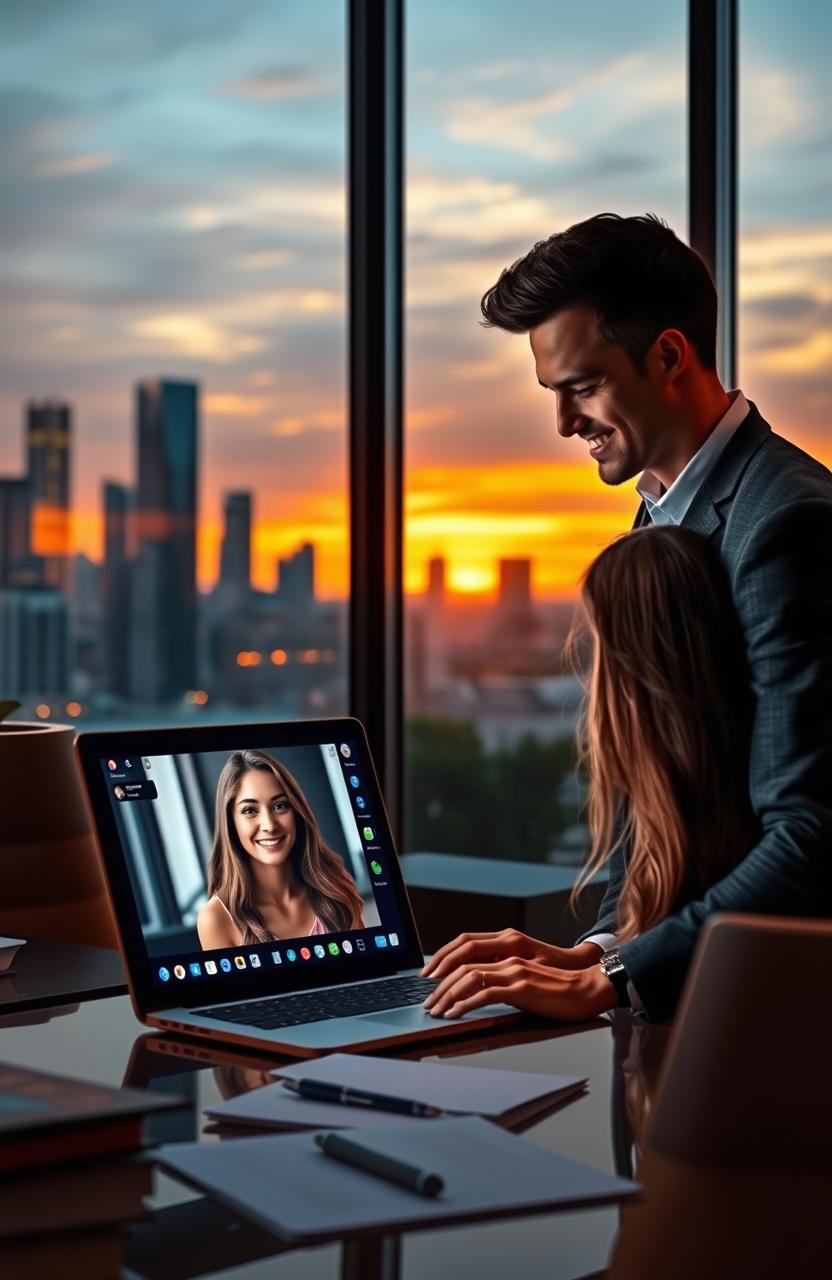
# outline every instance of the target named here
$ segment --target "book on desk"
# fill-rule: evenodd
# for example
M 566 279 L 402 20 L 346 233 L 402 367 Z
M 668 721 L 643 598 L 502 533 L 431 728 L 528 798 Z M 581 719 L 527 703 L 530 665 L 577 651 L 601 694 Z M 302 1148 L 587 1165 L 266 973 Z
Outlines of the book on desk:
M 127 1152 L 141 1147 L 144 1117 L 149 1113 L 185 1105 L 185 1100 L 132 1089 L 119 1089 L 0 1063 L 0 1175 L 97 1156 Z

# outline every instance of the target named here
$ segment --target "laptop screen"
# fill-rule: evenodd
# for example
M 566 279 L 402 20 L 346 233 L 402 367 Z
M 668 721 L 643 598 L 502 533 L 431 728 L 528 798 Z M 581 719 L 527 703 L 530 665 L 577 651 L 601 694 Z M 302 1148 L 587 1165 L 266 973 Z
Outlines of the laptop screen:
M 395 855 L 363 734 L 355 721 L 323 722 L 342 731 L 333 741 L 291 741 L 290 726 L 275 726 L 272 740 L 263 741 L 263 731 L 218 730 L 225 740 L 231 731 L 238 741 L 215 749 L 210 730 L 168 732 L 172 747 L 184 734 L 201 736 L 204 748 L 158 751 L 160 733 L 113 735 L 111 749 L 102 754 L 107 735 L 97 734 L 97 759 L 83 761 L 98 776 L 92 799 L 108 808 L 122 856 L 122 889 L 132 901 L 115 903 L 120 916 L 132 915 L 142 944 L 128 958 L 145 969 L 142 987 L 161 1003 L 183 1004 L 228 998 L 231 988 L 242 997 L 255 988 L 288 989 L 375 975 L 384 959 L 386 971 L 403 966 L 416 941 Z M 301 736 L 314 736 L 308 723 Z M 113 857 L 106 856 L 111 878 Z

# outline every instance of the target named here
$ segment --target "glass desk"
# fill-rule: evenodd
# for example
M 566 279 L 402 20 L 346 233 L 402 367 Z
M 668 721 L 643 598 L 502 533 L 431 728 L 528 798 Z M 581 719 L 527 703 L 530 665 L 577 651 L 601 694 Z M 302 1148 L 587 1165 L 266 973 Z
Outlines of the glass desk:
M 479 1280 L 516 1274 L 524 1279 L 573 1280 L 600 1272 L 608 1263 L 619 1223 L 619 1210 L 610 1208 L 526 1217 L 489 1224 L 410 1233 L 398 1241 L 289 1250 L 278 1240 L 156 1169 L 153 1174 L 152 1217 L 128 1226 L 123 1276 L 162 1280 L 219 1274 L 241 1280 L 264 1278 L 310 1280 L 347 1276 L 352 1280 L 368 1280 L 372 1274 L 443 1280 L 470 1274 Z M 149 1133 L 156 1142 L 219 1140 L 206 1128 L 205 1105 L 267 1082 L 267 1071 L 282 1060 L 148 1031 L 135 1018 L 127 997 L 98 999 L 71 1010 L 33 1011 L 28 1025 L 24 1015 L 0 1020 L 0 1060 L 115 1085 L 128 1084 L 187 1097 L 190 1108 L 161 1114 L 150 1122 Z M 409 1047 L 406 1057 L 464 1056 L 469 1065 L 589 1076 L 589 1091 L 536 1122 L 525 1131 L 529 1139 L 601 1169 L 632 1175 L 633 1136 L 630 1118 L 646 1108 L 668 1029 L 649 1027 L 623 1013 L 572 1029 L 529 1021 L 527 1026 L 436 1044 Z

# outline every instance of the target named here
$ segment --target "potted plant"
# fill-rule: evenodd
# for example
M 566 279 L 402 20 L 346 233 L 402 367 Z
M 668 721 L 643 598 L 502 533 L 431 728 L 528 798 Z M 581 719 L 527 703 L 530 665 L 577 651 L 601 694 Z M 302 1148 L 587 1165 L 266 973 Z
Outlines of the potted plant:
M 70 725 L 17 721 L 8 718 L 21 704 L 9 700 L 0 702 L 0 933 L 32 938 L 115 947 L 118 942 L 73 750 L 74 727 Z

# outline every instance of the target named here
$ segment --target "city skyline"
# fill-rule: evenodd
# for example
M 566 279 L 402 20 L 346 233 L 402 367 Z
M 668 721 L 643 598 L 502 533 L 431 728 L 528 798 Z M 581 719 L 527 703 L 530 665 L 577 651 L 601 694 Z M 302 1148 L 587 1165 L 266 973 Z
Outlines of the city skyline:
M 146 373 L 201 383 L 205 463 L 201 479 L 198 566 L 203 591 L 217 579 L 224 491 L 254 492 L 253 582 L 268 590 L 277 561 L 313 541 L 321 596 L 342 599 L 348 589 L 345 330 L 345 5 L 282 3 L 278 22 L 267 7 L 214 0 L 175 18 L 156 0 L 130 14 L 96 0 L 71 5 L 7 6 L 0 16 L 0 34 L 13 54 L 3 84 L 7 128 L 1 142 L 8 193 L 2 214 L 2 304 L 6 333 L 0 379 L 0 473 L 20 474 L 19 407 L 30 397 L 58 396 L 73 405 L 77 463 L 73 485 L 74 548 L 101 559 L 101 482 L 129 482 L 131 439 L 130 386 Z M 636 505 L 631 486 L 606 491 L 578 447 L 555 437 L 551 401 L 535 384 L 527 341 L 479 328 L 478 299 L 502 267 L 548 233 L 602 208 L 661 214 L 685 236 L 685 3 L 595 4 L 592 41 L 580 24 L 558 22 L 558 7 L 529 0 L 508 15 L 501 5 L 408 5 L 407 539 L 406 589 L 420 593 L 430 556 L 445 555 L 453 590 L 496 594 L 495 560 L 536 550 L 538 593 L 547 598 L 569 597 L 592 555 L 629 524 Z M 775 428 L 827 463 L 832 460 L 829 432 L 832 273 L 828 221 L 828 87 L 821 50 L 832 40 L 832 12 L 797 2 L 786 28 L 773 0 L 740 5 L 740 382 Z M 552 28 L 558 37 L 541 53 L 539 30 Z

